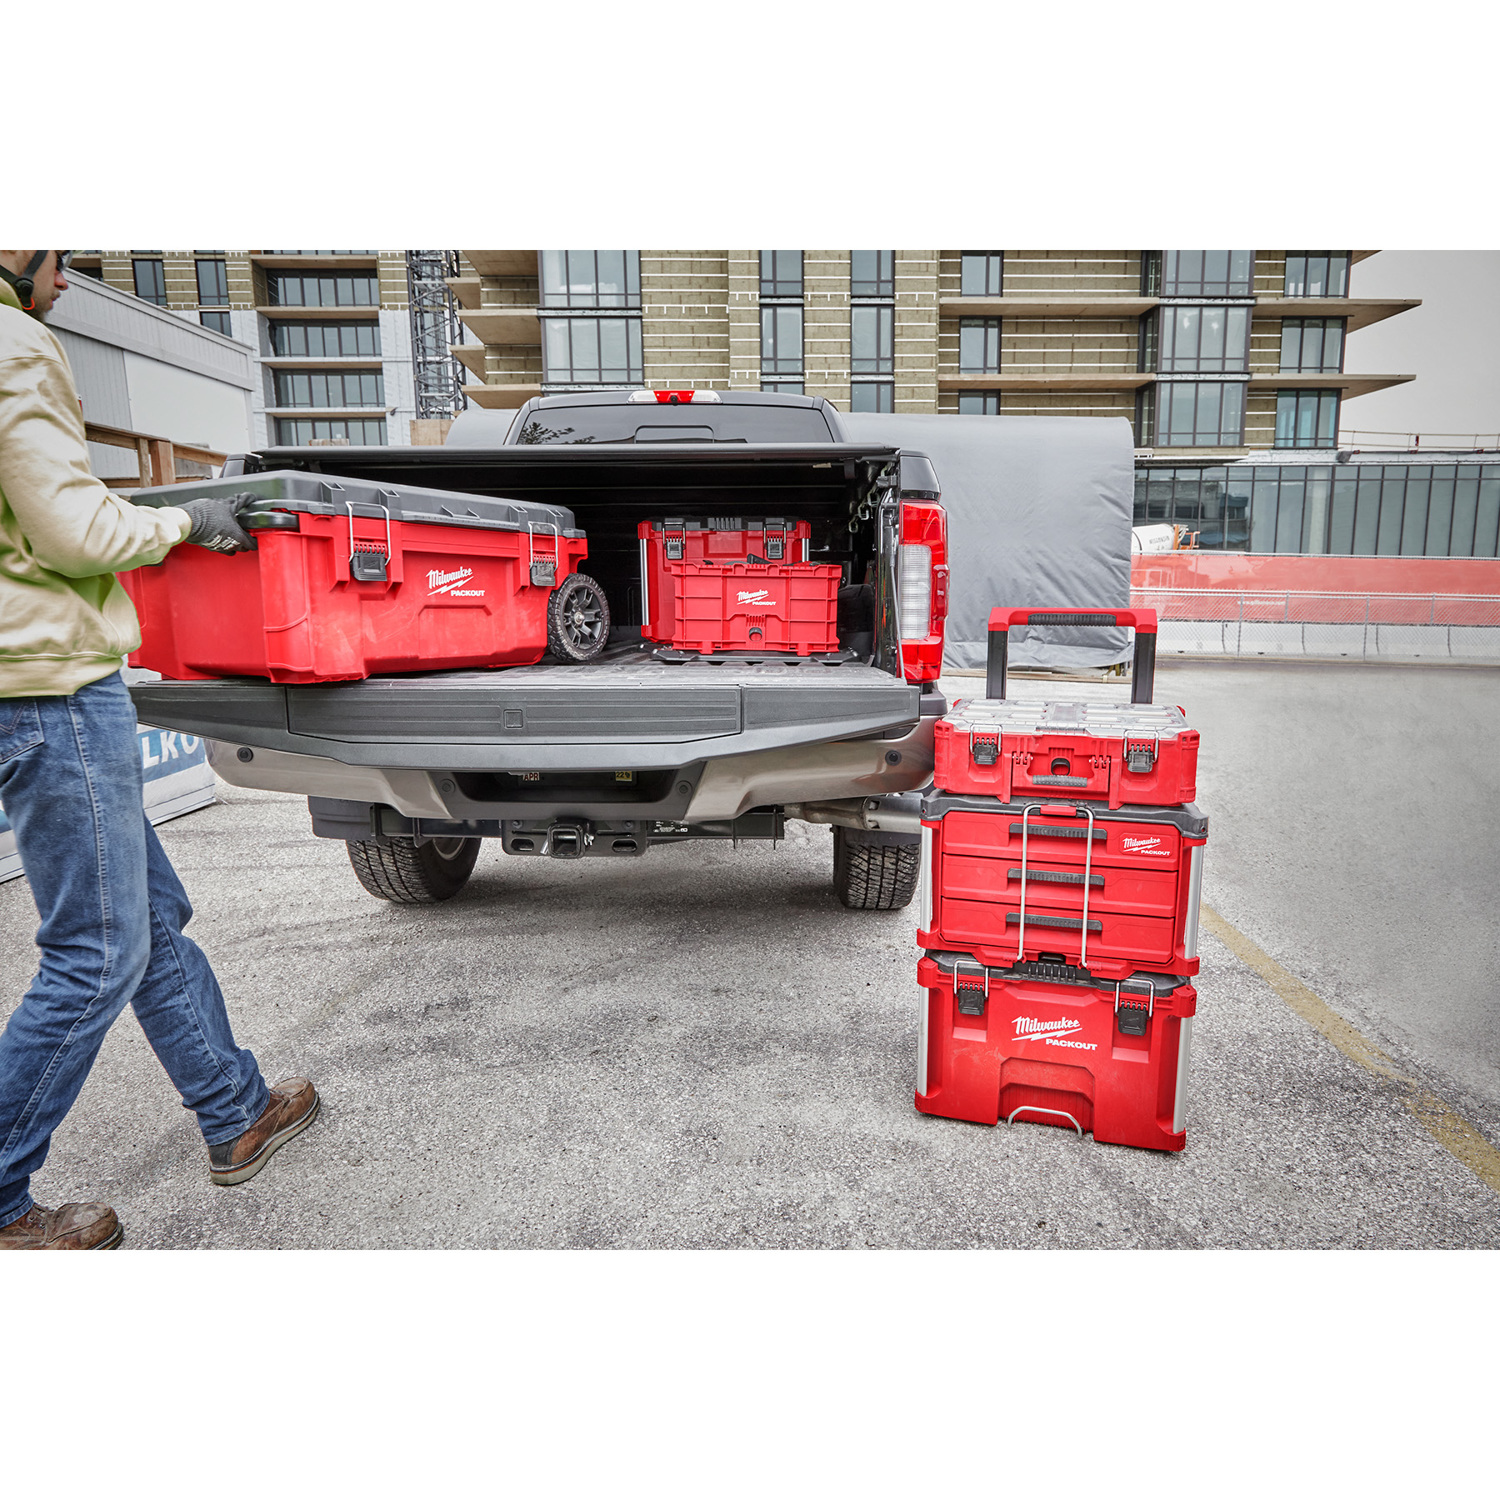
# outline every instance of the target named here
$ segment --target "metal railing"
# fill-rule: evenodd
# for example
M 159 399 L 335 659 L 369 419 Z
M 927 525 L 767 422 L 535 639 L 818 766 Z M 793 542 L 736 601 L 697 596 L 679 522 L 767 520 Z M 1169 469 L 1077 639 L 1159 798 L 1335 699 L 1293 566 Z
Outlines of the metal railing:
M 1500 662 L 1500 596 L 1472 594 L 1349 593 L 1306 591 L 1148 588 L 1132 589 L 1131 605 L 1156 609 L 1160 622 L 1159 649 L 1164 655 L 1319 657 L 1382 660 L 1433 659 Z

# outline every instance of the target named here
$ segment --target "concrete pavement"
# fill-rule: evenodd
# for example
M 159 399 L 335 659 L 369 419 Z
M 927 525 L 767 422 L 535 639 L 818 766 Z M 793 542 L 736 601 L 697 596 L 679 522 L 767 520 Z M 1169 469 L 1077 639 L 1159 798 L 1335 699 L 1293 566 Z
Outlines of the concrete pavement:
M 312 839 L 300 800 L 222 787 L 223 802 L 161 830 L 199 910 L 192 929 L 217 966 L 240 1033 L 271 1078 L 306 1071 L 325 1095 L 323 1117 L 249 1185 L 214 1189 L 196 1131 L 129 1016 L 116 1027 L 36 1186 L 44 1202 L 103 1196 L 127 1222 L 127 1246 L 1189 1247 L 1194 1246 L 1500 1246 L 1500 1197 L 1436 1143 L 1387 1085 L 1335 1050 L 1222 945 L 1205 936 L 1187 1150 L 1176 1157 L 1105 1146 L 1044 1126 L 980 1127 L 920 1116 L 913 1110 L 915 913 L 846 913 L 832 896 L 830 833 L 795 823 L 785 844 L 660 848 L 639 861 L 558 863 L 507 857 L 488 844 L 467 890 L 437 909 L 392 908 L 362 892 L 339 844 Z M 1295 885 L 1266 857 L 1286 823 L 1274 766 L 1254 775 L 1276 733 L 1246 729 L 1297 705 L 1286 685 L 1235 665 L 1162 666 L 1160 698 L 1184 702 L 1206 731 L 1201 801 L 1211 814 L 1208 900 L 1347 1014 L 1446 1086 L 1462 1078 L 1469 1109 L 1492 1108 L 1485 1038 L 1465 1046 L 1466 1012 L 1400 1030 L 1373 960 L 1354 952 L 1406 899 L 1398 879 L 1388 906 L 1370 866 L 1310 841 Z M 0 996 L 11 1005 L 31 974 L 34 913 L 23 881 L 0 887 Z M 1474 820 L 1454 797 L 1451 821 L 1436 793 L 1401 828 L 1402 836 L 1438 843 Z M 1334 700 L 1399 719 L 1365 684 L 1387 668 L 1333 668 L 1323 680 Z M 1450 727 L 1478 693 L 1469 673 L 1447 671 L 1430 690 Z M 1345 774 L 1328 795 L 1329 825 L 1358 827 L 1370 810 Z M 1363 725 L 1328 713 L 1323 736 L 1358 748 Z M 1327 748 L 1315 735 L 1287 775 Z M 1340 945 L 1319 938 L 1322 909 Z

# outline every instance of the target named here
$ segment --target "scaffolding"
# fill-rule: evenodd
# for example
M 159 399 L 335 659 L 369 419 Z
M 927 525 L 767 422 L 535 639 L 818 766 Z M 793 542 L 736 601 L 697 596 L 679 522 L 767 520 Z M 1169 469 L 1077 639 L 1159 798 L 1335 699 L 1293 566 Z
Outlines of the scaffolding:
M 418 419 L 452 419 L 467 407 L 462 368 L 450 350 L 464 338 L 447 279 L 459 275 L 457 250 L 411 250 L 406 253 L 412 338 L 415 414 Z

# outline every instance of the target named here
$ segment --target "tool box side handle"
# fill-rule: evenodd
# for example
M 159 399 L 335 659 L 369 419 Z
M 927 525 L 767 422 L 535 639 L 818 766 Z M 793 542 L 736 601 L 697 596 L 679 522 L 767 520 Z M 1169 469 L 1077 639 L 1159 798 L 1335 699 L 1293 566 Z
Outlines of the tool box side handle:
M 1134 628 L 1135 634 L 1131 703 L 1150 704 L 1153 698 L 1158 622 L 1157 611 L 1151 608 L 1013 608 L 997 607 L 991 610 L 989 621 L 986 698 L 1005 699 L 1009 631 L 1012 626 L 1044 627 L 1125 626 Z

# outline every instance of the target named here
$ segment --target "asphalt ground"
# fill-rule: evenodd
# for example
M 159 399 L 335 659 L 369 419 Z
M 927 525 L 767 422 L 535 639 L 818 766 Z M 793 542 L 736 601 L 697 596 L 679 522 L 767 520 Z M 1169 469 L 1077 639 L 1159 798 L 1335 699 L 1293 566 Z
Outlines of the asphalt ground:
M 1175 1156 L 1103 1145 L 1045 1125 L 983 1127 L 917 1115 L 912 1104 L 916 1024 L 914 913 L 850 913 L 832 896 L 830 831 L 794 823 L 781 846 L 698 844 L 656 849 L 641 860 L 557 862 L 509 857 L 489 843 L 465 892 L 439 908 L 395 908 L 362 892 L 339 844 L 312 838 L 301 800 L 220 786 L 221 802 L 160 830 L 198 909 L 191 931 L 213 958 L 236 1023 L 269 1078 L 307 1073 L 325 1100 L 320 1120 L 245 1186 L 213 1188 L 201 1139 L 128 1013 L 114 1029 L 34 1188 L 43 1202 L 106 1198 L 126 1222 L 126 1247 L 1494 1247 L 1500 1244 L 1500 1196 L 1433 1138 L 1390 1082 L 1338 1050 L 1225 945 L 1204 934 L 1186 1151 Z M 1205 899 L 1496 1142 L 1493 916 L 1483 898 L 1494 886 L 1492 726 L 1498 677 L 1457 669 L 1163 664 L 1158 698 L 1183 703 L 1205 732 L 1199 803 L 1212 815 Z M 0 886 L 0 997 L 13 1006 L 33 971 L 34 912 L 23 880 Z M 1412 991 L 1428 955 L 1455 980 Z M 1438 921 L 1461 897 L 1463 922 Z

